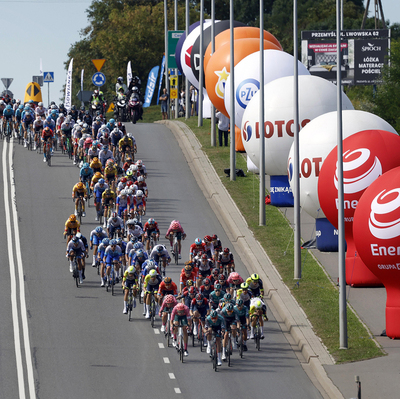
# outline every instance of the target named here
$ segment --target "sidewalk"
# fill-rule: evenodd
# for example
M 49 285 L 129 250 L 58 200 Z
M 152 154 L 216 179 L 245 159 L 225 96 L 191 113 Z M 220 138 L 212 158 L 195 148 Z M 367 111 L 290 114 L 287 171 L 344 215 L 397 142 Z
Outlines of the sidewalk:
M 183 122 L 167 120 L 158 122 L 166 125 L 173 132 L 200 187 L 250 273 L 257 272 L 264 282 L 268 305 L 299 358 L 305 370 L 325 398 L 351 398 L 356 397 L 355 375 L 359 375 L 362 386 L 363 399 L 370 398 L 396 398 L 400 396 L 399 364 L 400 360 L 400 344 L 385 337 L 378 336 L 386 326 L 384 317 L 386 296 L 384 288 L 366 289 L 348 288 L 348 300 L 362 320 L 370 329 L 374 337 L 388 354 L 388 356 L 361 362 L 339 365 L 335 365 L 333 360 L 314 332 L 306 316 L 281 280 L 278 272 L 261 246 L 255 239 L 246 222 L 226 190 L 208 159 L 202 150 L 199 142 L 191 130 Z M 324 266 L 335 282 L 337 278 L 337 253 L 324 253 L 314 250 L 313 254 Z M 302 237 L 307 241 L 312 235 L 315 221 L 304 212 L 302 216 Z M 286 215 L 293 224 L 293 208 L 286 208 Z

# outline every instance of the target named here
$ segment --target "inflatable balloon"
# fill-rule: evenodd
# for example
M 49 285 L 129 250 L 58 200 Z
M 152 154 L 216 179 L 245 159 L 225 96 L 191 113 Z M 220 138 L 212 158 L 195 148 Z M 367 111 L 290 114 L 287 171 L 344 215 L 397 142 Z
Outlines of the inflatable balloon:
M 196 81 L 192 84 L 197 88 L 199 88 L 199 83 L 200 57 L 200 34 L 195 41 L 192 48 L 191 57 L 191 66 L 194 77 L 195 75 Z M 222 21 L 216 21 L 214 28 L 215 32 L 215 36 L 222 32 L 230 29 L 230 20 L 224 20 Z M 207 48 L 211 41 L 211 26 L 204 29 L 203 36 L 203 63 L 204 61 L 204 54 Z M 234 27 L 245 26 L 245 24 L 237 21 L 233 21 Z M 203 80 L 203 85 L 205 89 L 204 79 Z
M 249 55 L 240 61 L 235 67 L 235 122 L 238 127 L 242 127 L 242 122 L 243 114 L 248 104 L 253 96 L 260 88 L 260 75 L 259 64 L 260 52 L 258 51 Z M 287 76 L 293 76 L 293 68 L 294 60 L 293 56 L 285 52 L 276 50 L 264 50 L 264 85 L 276 79 Z M 230 117 L 230 98 L 232 89 L 230 76 L 228 76 L 225 85 L 224 105 Z M 309 75 L 307 68 L 298 60 L 298 75 Z M 293 82 L 291 90 L 290 98 L 293 98 Z M 292 105 L 287 98 L 287 107 Z M 337 108 L 330 108 L 329 111 L 336 109 Z M 286 171 L 286 161 L 284 170 Z M 271 94 L 276 96 L 276 93 Z M 286 106 L 282 104 L 279 106 Z
M 175 58 L 178 69 L 181 73 L 183 73 L 182 69 L 181 60 L 181 53 L 183 44 L 186 39 L 186 31 L 185 31 L 180 38 L 176 46 L 175 54 Z M 189 26 L 189 35 L 193 30 L 193 29 L 199 26 L 200 22 L 198 21 L 193 24 Z
M 266 61 L 271 62 L 264 71 L 265 78 L 271 81 L 264 86 L 264 121 L 265 170 L 267 174 L 271 176 L 270 184 L 271 204 L 277 206 L 293 206 L 293 195 L 290 188 L 287 176 L 287 158 L 293 142 L 294 132 L 294 85 L 293 76 L 288 76 L 272 80 L 280 71 L 279 66 L 282 65 L 281 69 L 282 73 L 293 74 L 293 57 L 286 53 L 273 50 L 266 50 L 265 53 L 272 53 L 274 57 L 266 55 Z M 309 75 L 300 75 L 298 79 L 299 87 L 299 129 L 303 128 L 308 122 L 325 113 L 336 110 L 336 86 L 323 78 Z M 242 121 L 242 137 L 245 150 L 256 166 L 260 169 L 260 141 L 259 114 L 260 92 L 258 91 L 250 101 L 244 112 Z M 353 109 L 352 104 L 344 93 L 342 104 L 344 109 Z M 241 62 L 255 55 L 253 53 Z
M 325 159 L 330 152 L 337 144 L 337 111 L 327 113 L 316 118 L 307 124 L 301 131 L 299 136 L 300 156 L 299 160 L 300 166 L 300 202 L 302 209 L 316 219 L 317 228 L 316 232 L 317 238 L 317 248 L 322 251 L 325 250 L 332 250 L 331 243 L 338 240 L 334 228 L 325 231 L 330 231 L 329 236 L 324 235 L 324 231 L 320 230 L 318 225 L 321 221 L 324 227 L 327 221 L 319 203 L 318 194 L 318 179 L 320 170 Z M 343 139 L 364 130 L 384 130 L 395 133 L 397 132 L 385 121 L 381 118 L 373 114 L 367 112 L 356 110 L 345 110 L 342 114 L 342 127 Z M 293 163 L 294 149 L 292 144 L 288 159 L 288 175 L 290 185 L 293 191 Z
M 240 27 L 234 28 L 234 40 L 245 38 L 259 38 L 260 34 L 259 28 L 255 27 Z M 230 29 L 222 32 L 215 36 L 215 51 L 220 47 L 225 44 L 230 42 Z M 204 55 L 204 59 L 203 63 L 204 71 L 206 71 L 207 66 L 212 54 L 211 55 L 212 47 L 211 42 L 206 49 Z M 276 44 L 280 48 L 278 49 L 283 50 L 278 40 L 269 32 L 264 30 L 264 39 Z
M 357 252 L 365 264 L 384 285 L 387 293 L 386 308 L 386 335 L 393 339 L 400 337 L 400 236 L 400 168 L 398 167 L 385 173 L 368 187 L 360 199 L 354 214 L 353 233 Z
M 192 71 L 191 66 L 191 58 L 190 58 L 193 45 L 200 33 L 200 25 L 195 27 L 191 33 L 187 37 L 183 43 L 181 53 L 181 62 L 182 72 L 188 79 L 192 84 L 197 81 Z M 203 30 L 207 28 L 211 24 L 211 20 L 205 20 L 203 26 Z
M 214 106 L 225 115 L 228 116 L 224 104 L 224 85 L 230 71 L 230 43 L 227 43 L 222 46 L 214 53 L 209 62 L 205 74 L 205 80 L 207 92 L 210 99 Z M 234 65 L 235 65 L 248 55 L 259 50 L 259 40 L 255 38 L 248 38 L 246 39 L 239 39 L 234 41 Z M 277 45 L 268 41 L 264 41 L 264 49 L 279 49 Z
M 382 284 L 357 255 L 353 238 L 353 222 L 354 212 L 361 196 L 370 185 L 385 172 L 396 167 L 400 166 L 400 136 L 391 132 L 376 130 L 367 130 L 355 134 L 343 140 L 343 174 L 344 196 L 344 214 L 345 236 L 347 246 L 346 263 L 346 283 L 355 287 L 381 286 Z M 323 163 L 318 180 L 318 196 L 321 207 L 327 218 L 334 226 L 338 228 L 338 189 L 337 146 L 328 155 Z

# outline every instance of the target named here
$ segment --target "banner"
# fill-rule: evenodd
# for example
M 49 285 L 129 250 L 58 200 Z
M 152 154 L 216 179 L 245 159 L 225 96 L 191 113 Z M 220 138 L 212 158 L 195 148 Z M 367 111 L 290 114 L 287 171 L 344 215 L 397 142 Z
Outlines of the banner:
M 160 75 L 160 78 L 158 91 L 157 100 L 157 105 L 159 104 L 159 100 L 161 87 L 162 83 L 163 76 L 165 63 L 165 53 L 162 60 Z
M 159 69 L 159 66 L 154 66 L 156 67 L 153 67 L 149 74 L 147 82 L 147 85 L 145 93 L 145 101 L 143 105 L 143 107 L 149 107 L 151 103 L 154 92 L 156 87 L 156 83 Z
M 73 57 L 70 62 L 67 74 L 66 84 L 65 87 L 65 99 L 64 104 L 67 111 L 70 111 L 71 107 L 72 93 L 72 73 L 73 61 Z
M 82 69 L 81 72 L 81 91 L 83 91 L 83 85 L 84 73 L 84 69 Z
M 129 87 L 129 85 L 132 79 L 132 72 L 131 65 L 131 61 L 129 61 L 127 65 L 127 87 Z

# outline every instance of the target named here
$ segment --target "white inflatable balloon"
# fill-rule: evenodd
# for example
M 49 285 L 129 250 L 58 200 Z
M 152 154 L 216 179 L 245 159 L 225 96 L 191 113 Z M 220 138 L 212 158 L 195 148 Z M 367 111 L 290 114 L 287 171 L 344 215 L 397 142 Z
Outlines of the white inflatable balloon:
M 314 218 L 323 218 L 325 216 L 320 207 L 318 196 L 318 180 L 319 172 L 325 159 L 333 148 L 337 145 L 337 111 L 321 115 L 306 125 L 301 131 L 299 136 L 300 164 L 300 204 L 302 208 Z M 394 128 L 381 118 L 373 114 L 367 112 L 356 110 L 348 110 L 342 112 L 342 125 L 343 139 L 363 130 L 371 130 L 376 129 L 385 130 L 397 134 Z M 293 181 L 293 159 L 294 149 L 292 144 L 288 159 L 288 172 L 289 180 L 292 190 L 294 190 Z
M 294 83 L 293 76 L 287 76 L 273 81 L 265 85 L 264 89 L 265 147 L 265 172 L 271 176 L 287 175 L 287 158 L 293 142 L 294 130 Z M 319 116 L 337 109 L 336 99 L 337 95 L 337 87 L 332 83 L 322 78 L 310 75 L 301 75 L 298 80 L 299 90 L 299 118 L 300 128 L 304 127 L 307 123 Z M 244 113 L 242 129 L 242 136 L 243 144 L 247 154 L 258 168 L 260 155 L 259 146 L 260 139 L 259 118 L 259 91 L 249 103 Z M 342 92 L 342 107 L 346 110 L 352 110 L 353 106 L 347 96 Z
M 250 172 L 257 174 L 259 174 L 259 170 L 255 164 L 253 162 L 249 156 L 247 156 L 247 171 Z
M 188 79 L 192 85 L 198 89 L 199 83 L 192 70 L 191 65 L 191 52 L 193 45 L 200 34 L 200 26 L 197 26 L 187 37 L 184 42 L 182 46 L 181 55 L 181 64 L 183 73 Z M 204 21 L 203 27 L 203 31 L 211 25 L 211 20 L 208 19 Z
M 236 65 L 234 70 L 235 74 L 235 122 L 236 126 L 241 127 L 243 114 L 248 104 L 253 96 L 260 88 L 260 70 L 259 66 L 260 52 L 258 51 L 249 55 L 243 59 Z M 293 67 L 294 61 L 293 56 L 282 51 L 274 50 L 264 50 L 264 85 L 276 79 L 287 76 L 293 76 Z M 226 109 L 230 117 L 230 98 L 232 88 L 230 74 L 225 83 L 225 88 L 224 101 Z M 298 71 L 299 75 L 309 75 L 307 68 L 298 60 Z

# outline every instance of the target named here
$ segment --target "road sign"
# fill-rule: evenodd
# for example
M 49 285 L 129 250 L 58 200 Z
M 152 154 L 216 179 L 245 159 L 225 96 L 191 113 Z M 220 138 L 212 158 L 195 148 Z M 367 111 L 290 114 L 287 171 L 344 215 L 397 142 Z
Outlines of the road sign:
M 54 82 L 54 72 L 43 72 L 43 76 L 44 78 L 43 82 L 46 83 Z
M 7 90 L 11 84 L 13 80 L 13 78 L 1 78 L 1 80 L 3 83 L 6 89 Z
M 177 76 L 173 75 L 175 76 L 171 76 L 170 79 L 170 86 L 175 87 L 177 87 L 178 81 L 178 80 Z
M 100 72 L 96 72 L 92 77 L 92 81 L 95 86 L 100 87 L 104 85 L 106 80 L 106 78 L 104 74 Z
M 168 31 L 168 68 L 172 68 L 176 69 L 177 67 L 175 56 L 176 46 L 180 38 L 184 32 L 185 31 Z
M 100 72 L 100 71 L 104 64 L 106 60 L 104 59 L 95 59 L 97 60 L 92 60 L 93 63 L 97 71 Z
M 41 86 L 43 86 L 43 76 L 41 75 L 35 75 L 37 76 L 32 76 L 32 81 L 37 83 Z
M 178 97 L 178 90 L 175 88 L 171 88 L 170 91 L 170 99 L 177 99 Z
M 40 86 L 37 82 L 29 82 L 26 88 L 25 94 L 24 103 L 29 102 L 27 101 L 32 100 L 37 103 L 42 101 L 42 96 Z
M 82 102 L 89 102 L 93 93 L 92 91 L 79 91 L 77 95 L 78 99 Z

